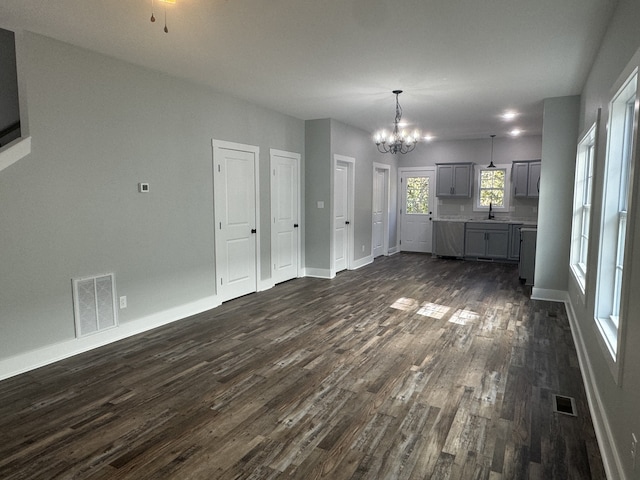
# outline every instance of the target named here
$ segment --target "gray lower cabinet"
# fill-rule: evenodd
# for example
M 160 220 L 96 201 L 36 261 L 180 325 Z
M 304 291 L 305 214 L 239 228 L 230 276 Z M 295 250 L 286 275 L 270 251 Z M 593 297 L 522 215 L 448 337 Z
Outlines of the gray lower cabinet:
M 509 249 L 509 224 L 503 224 L 474 223 L 470 222 L 466 224 L 465 237 L 465 256 L 468 257 L 492 259 L 508 259 Z
M 536 249 L 537 231 L 537 227 L 523 227 L 521 230 L 521 254 L 519 264 L 519 278 L 527 285 L 534 285 L 535 263 Z
M 519 260 L 520 254 L 520 231 L 523 226 L 522 224 L 510 224 L 509 227 L 509 257 L 508 255 L 509 260 Z

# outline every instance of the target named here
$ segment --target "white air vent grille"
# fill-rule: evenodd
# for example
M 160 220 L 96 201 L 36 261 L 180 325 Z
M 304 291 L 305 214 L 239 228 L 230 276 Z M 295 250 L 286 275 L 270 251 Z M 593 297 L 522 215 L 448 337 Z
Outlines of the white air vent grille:
M 82 278 L 73 280 L 74 309 L 76 333 L 77 338 L 83 336 L 116 326 L 117 324 L 117 312 L 115 302 L 115 289 L 114 274 L 107 274 L 99 276 Z

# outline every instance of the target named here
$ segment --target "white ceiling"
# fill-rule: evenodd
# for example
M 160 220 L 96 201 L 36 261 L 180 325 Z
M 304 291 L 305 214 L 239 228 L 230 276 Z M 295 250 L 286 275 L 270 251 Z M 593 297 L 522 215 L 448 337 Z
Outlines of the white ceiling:
M 168 34 L 163 33 L 164 4 L 155 0 L 156 23 L 150 23 L 152 0 L 1 0 L 0 5 L 0 26 L 14 30 L 28 30 L 208 86 L 214 89 L 302 119 L 331 118 L 371 131 L 392 125 L 395 105 L 391 90 L 404 89 L 400 97 L 405 120 L 440 139 L 479 138 L 496 132 L 500 137 L 516 125 L 528 134 L 541 134 L 543 98 L 579 94 L 617 0 L 177 0 L 175 5 L 167 7 Z M 521 114 L 510 124 L 501 119 L 500 114 L 509 108 Z

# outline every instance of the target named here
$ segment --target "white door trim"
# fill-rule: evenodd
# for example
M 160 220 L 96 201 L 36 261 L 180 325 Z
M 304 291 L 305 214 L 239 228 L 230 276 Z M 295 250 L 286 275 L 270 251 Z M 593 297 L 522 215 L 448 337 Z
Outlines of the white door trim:
M 297 221 L 299 226 L 297 230 L 297 269 L 296 276 L 301 277 L 302 253 L 302 248 L 301 241 L 302 235 L 301 231 L 303 226 L 300 220 L 302 210 L 301 199 L 301 154 L 275 149 L 270 149 L 270 159 L 271 211 L 271 216 L 273 216 L 274 207 L 273 203 L 275 199 L 273 195 L 275 180 L 273 170 L 274 157 L 278 156 L 288 158 L 296 162 L 297 174 L 296 183 L 297 181 L 297 205 L 298 217 Z M 270 221 L 271 229 L 271 279 L 274 280 L 274 273 L 273 258 L 275 253 L 274 248 L 276 241 L 276 232 L 273 228 L 273 223 Z
M 425 171 L 431 173 L 435 181 L 433 187 L 436 193 L 437 181 L 436 168 L 426 166 L 424 167 L 402 167 L 398 168 L 397 183 L 397 203 L 398 207 L 397 212 L 396 232 L 397 244 L 396 248 L 398 252 L 402 251 L 400 243 L 401 239 L 402 216 L 401 211 L 404 207 L 402 200 L 403 190 L 401 179 L 408 173 L 419 171 Z M 432 207 L 432 214 L 433 218 L 437 218 L 438 198 L 434 195 L 434 201 Z
M 212 162 L 213 176 L 215 177 L 216 173 L 215 160 L 215 149 L 226 149 L 253 153 L 255 161 L 254 176 L 255 200 L 256 230 L 257 228 L 256 239 L 256 282 L 255 291 L 258 291 L 258 286 L 261 281 L 261 246 L 260 211 L 259 172 L 259 157 L 260 147 L 221 140 L 212 139 Z M 214 255 L 216 294 L 219 295 L 218 274 L 218 266 L 216 263 L 215 236 L 217 220 L 215 216 L 215 204 L 214 207 Z M 215 190 L 213 196 L 215 203 Z M 215 185 L 215 179 L 212 184 Z M 229 299 L 221 299 L 224 301 Z
M 376 170 L 385 170 L 386 179 L 385 186 L 386 194 L 383 218 L 383 233 L 384 237 L 383 246 L 383 255 L 388 256 L 389 254 L 389 219 L 391 200 L 390 184 L 391 180 L 391 167 L 390 165 L 374 162 L 373 165 L 373 174 L 375 179 Z M 373 256 L 374 243 L 373 236 L 373 232 L 372 230 L 371 255 Z M 372 216 L 373 218 L 373 211 Z
M 330 250 L 330 262 L 331 278 L 335 277 L 336 273 L 334 244 L 335 224 L 335 201 L 334 196 L 335 170 L 338 163 L 342 163 L 346 165 L 348 173 L 348 207 L 349 225 L 347 237 L 348 246 L 347 247 L 347 270 L 353 269 L 354 230 L 355 172 L 355 158 L 334 154 L 333 159 L 331 182 L 331 227 Z

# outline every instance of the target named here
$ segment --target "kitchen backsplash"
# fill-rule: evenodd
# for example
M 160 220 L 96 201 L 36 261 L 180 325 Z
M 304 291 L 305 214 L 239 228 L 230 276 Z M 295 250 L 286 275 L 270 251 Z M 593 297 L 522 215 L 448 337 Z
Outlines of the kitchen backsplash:
M 486 216 L 487 212 L 475 211 L 473 209 L 472 198 L 456 199 L 445 198 L 447 199 L 436 199 L 438 204 L 436 212 L 438 218 L 480 218 Z M 506 217 L 525 220 L 537 220 L 537 213 L 538 203 L 537 199 L 520 199 L 512 198 L 511 203 L 510 212 L 494 212 L 496 217 Z

